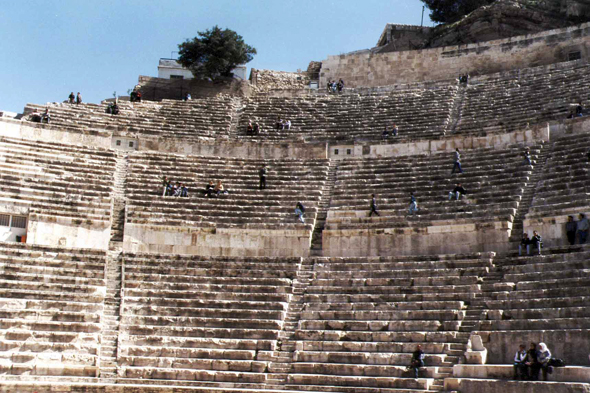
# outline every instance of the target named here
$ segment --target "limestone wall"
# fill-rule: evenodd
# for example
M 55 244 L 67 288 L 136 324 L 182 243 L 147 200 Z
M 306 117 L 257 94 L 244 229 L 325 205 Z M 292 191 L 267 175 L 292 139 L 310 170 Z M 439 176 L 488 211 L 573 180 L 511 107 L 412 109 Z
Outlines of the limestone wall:
M 282 257 L 304 257 L 308 256 L 311 243 L 312 226 L 304 230 L 284 229 L 210 228 L 159 226 L 128 223 L 125 226 L 124 251 L 131 252 L 148 252 L 182 254 L 210 256 L 259 256 Z
M 322 69 L 320 75 L 320 86 L 324 86 L 328 80 L 343 78 L 347 87 L 371 87 L 430 80 L 442 80 L 455 79 L 459 74 L 467 72 L 472 75 L 479 75 L 567 61 L 569 52 L 581 51 L 581 59 L 587 59 L 590 52 L 590 22 L 573 27 L 546 31 L 541 33 L 473 44 L 413 51 L 382 53 L 377 54 L 367 50 L 342 55 L 330 56 L 322 62 Z
M 186 140 L 174 138 L 156 138 L 140 137 L 137 150 L 142 151 L 158 151 L 190 155 L 215 156 L 231 157 L 255 159 L 274 159 L 295 158 L 303 160 L 306 159 L 325 159 L 327 156 L 326 144 L 322 143 L 313 144 L 299 143 L 295 142 L 291 143 L 266 143 L 237 141 L 203 141 L 199 143 L 187 143 Z
M 391 157 L 426 154 L 433 154 L 443 152 L 452 152 L 457 148 L 463 150 L 487 148 L 502 149 L 515 144 L 523 144 L 528 145 L 542 141 L 550 141 L 550 125 L 543 124 L 512 132 L 492 134 L 484 136 L 465 136 L 457 135 L 438 140 L 429 140 L 399 143 L 367 144 L 348 145 L 344 144 L 332 144 L 328 146 L 328 158 L 337 160 L 363 157 L 367 158 L 376 157 Z M 590 127 L 590 121 L 587 126 Z
M 322 236 L 324 255 L 336 257 L 389 256 L 412 255 L 429 255 L 480 252 L 499 252 L 506 251 L 509 246 L 508 239 L 512 226 L 510 222 L 463 223 L 451 222 L 438 222 L 412 226 L 372 229 L 325 229 Z M 335 213 L 331 210 L 328 214 L 328 219 Z
M 0 118 L 0 136 L 46 141 L 69 144 L 107 148 L 111 148 L 111 133 L 107 131 L 87 131 L 83 133 L 71 132 L 40 124 L 6 118 Z
M 102 225 L 96 223 L 84 222 L 79 222 L 82 220 L 72 220 L 64 217 L 48 216 L 42 216 L 30 214 L 27 235 L 27 243 L 31 244 L 68 247 L 73 248 L 83 248 L 107 250 L 110 238 L 111 227 L 109 222 L 106 222 Z

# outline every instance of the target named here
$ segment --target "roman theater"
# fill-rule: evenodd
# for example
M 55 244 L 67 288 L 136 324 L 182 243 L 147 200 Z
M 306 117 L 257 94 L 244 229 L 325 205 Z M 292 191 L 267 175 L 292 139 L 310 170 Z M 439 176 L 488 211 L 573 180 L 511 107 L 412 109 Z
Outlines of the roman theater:
M 466 44 L 417 49 L 403 48 L 403 40 L 426 33 L 416 26 L 387 25 L 375 48 L 303 62 L 299 73 L 253 69 L 248 80 L 214 87 L 195 81 L 139 76 L 140 103 L 119 99 L 119 115 L 107 114 L 108 99 L 99 104 L 28 103 L 21 114 L 1 113 L 0 125 L 0 392 L 171 393 L 250 393 L 268 391 L 367 393 L 409 393 L 429 391 L 476 393 L 590 393 L 590 248 L 577 237 L 571 245 L 565 227 L 570 215 L 578 223 L 590 208 L 590 22 L 568 27 Z M 520 344 L 528 346 L 544 342 L 565 367 L 555 367 L 545 380 L 513 380 L 514 356 Z M 519 250 L 523 233 L 535 232 L 542 236 L 543 249 Z M 164 195 L 163 178 L 186 185 L 189 197 Z M 425 354 L 416 378 L 408 367 L 419 344 Z M 208 198 L 205 187 L 222 180 L 226 191 Z M 346 87 L 340 92 L 327 92 L 326 84 L 343 79 Z M 462 198 L 448 197 L 459 182 L 467 192 Z M 260 168 L 267 167 L 266 188 L 259 187 Z M 294 212 L 298 201 L 305 206 L 302 223 Z M 31 121 L 48 108 L 50 122 Z M 247 133 L 248 122 L 259 123 L 259 133 Z M 291 120 L 291 127 L 275 127 L 278 118 Z M 418 212 L 410 214 L 411 192 L 417 202 Z M 452 173 L 458 151 L 462 172 Z M 396 124 L 398 134 L 382 136 Z M 374 194 L 378 215 L 370 213 Z M 180 99 L 190 91 L 192 100 Z

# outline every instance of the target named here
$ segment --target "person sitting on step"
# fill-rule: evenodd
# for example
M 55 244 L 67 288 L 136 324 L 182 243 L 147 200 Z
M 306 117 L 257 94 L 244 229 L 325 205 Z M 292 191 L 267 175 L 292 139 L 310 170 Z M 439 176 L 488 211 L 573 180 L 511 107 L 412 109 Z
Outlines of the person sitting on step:
M 218 180 L 217 184 L 215 186 L 214 191 L 217 197 L 220 195 L 227 195 L 228 193 L 228 192 L 224 187 L 221 180 Z
M 413 352 L 411 361 L 409 366 L 408 366 L 406 370 L 413 370 L 414 372 L 414 378 L 418 379 L 419 375 L 419 369 L 423 367 L 424 367 L 424 361 L 425 355 L 420 344 L 418 344 L 415 351 Z
M 305 208 L 302 202 L 298 201 L 296 205 L 295 212 L 298 218 L 301 223 L 304 223 L 304 219 L 303 216 L 305 212 Z
M 246 135 L 250 135 L 253 134 L 254 128 L 253 129 L 252 121 L 250 120 L 247 126 Z
M 513 368 L 513 379 L 516 380 L 520 379 L 525 380 L 527 376 L 527 368 L 526 364 L 527 356 L 526 346 L 522 344 L 518 346 L 520 347 L 515 354 Z
M 519 245 L 519 256 L 522 256 L 523 250 L 525 250 L 527 255 L 530 255 L 530 249 L 531 241 L 528 234 L 527 232 L 523 233 L 523 236 Z
M 456 187 L 452 190 L 454 191 L 449 192 L 449 200 L 450 200 L 454 197 L 457 199 L 455 200 L 459 200 L 461 197 L 462 196 L 467 194 L 467 191 L 462 187 L 461 183 L 457 183 Z
M 205 196 L 210 197 L 212 197 L 214 193 L 215 186 L 213 181 L 210 181 L 208 185 L 206 186 L 205 191 Z

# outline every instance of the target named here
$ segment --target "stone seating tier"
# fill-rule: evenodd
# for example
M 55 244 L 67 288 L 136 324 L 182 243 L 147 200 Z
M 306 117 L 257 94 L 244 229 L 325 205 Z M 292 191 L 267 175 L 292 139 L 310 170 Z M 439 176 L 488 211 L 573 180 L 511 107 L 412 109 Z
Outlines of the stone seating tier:
M 553 142 L 543 173 L 536 191 L 530 211 L 526 218 L 544 217 L 552 213 L 574 215 L 576 219 L 579 212 L 586 212 L 582 209 L 588 208 L 587 196 L 588 192 L 588 177 L 590 173 L 590 169 L 587 158 L 587 154 L 590 149 L 590 135 L 584 134 L 565 136 Z
M 267 97 L 263 95 L 252 97 L 246 101 L 240 120 L 238 137 L 278 141 L 298 139 L 329 141 L 362 139 L 379 140 L 386 124 L 390 132 L 394 122 L 399 128 L 400 132 L 396 140 L 401 141 L 438 138 L 444 135 L 457 87 L 450 86 L 441 88 L 427 89 L 413 89 L 397 91 L 386 94 L 364 95 L 347 95 L 285 98 Z M 246 136 L 246 130 L 249 119 L 260 124 L 262 133 L 258 136 Z M 291 120 L 292 126 L 290 130 L 276 130 L 277 117 Z
M 115 159 L 112 151 L 77 147 L 60 144 L 31 141 L 1 137 L 0 142 L 0 175 L 3 185 L 2 202 L 25 209 L 32 213 L 53 216 L 59 216 L 75 219 L 106 222 L 110 220 L 111 199 Z
M 590 78 L 590 66 L 573 61 L 569 66 L 548 70 L 544 67 L 540 67 L 513 71 L 487 77 L 471 79 L 467 87 L 460 121 L 458 126 L 460 134 L 479 134 L 497 130 L 509 131 L 548 121 L 565 119 L 574 105 L 581 100 L 584 106 L 589 106 L 583 86 Z
M 191 156 L 186 157 L 152 153 L 131 155 L 131 175 L 126 187 L 129 198 L 128 221 L 135 223 L 149 223 L 161 225 L 174 225 L 227 226 L 272 227 L 278 225 L 300 226 L 293 212 L 296 202 L 301 201 L 306 207 L 306 218 L 314 218 L 327 176 L 328 165 L 326 160 L 299 161 L 295 160 L 248 160 Z M 162 197 L 162 179 L 165 174 L 171 181 L 185 183 L 189 189 L 189 198 Z M 204 194 L 205 185 L 218 179 L 223 181 L 225 189 L 230 193 L 217 198 L 206 198 Z M 266 190 L 259 190 L 258 171 L 265 163 L 269 168 Z
M 119 102 L 120 111 L 119 115 L 106 114 L 107 104 L 82 104 L 78 105 L 64 104 L 50 104 L 51 124 L 43 127 L 65 129 L 77 132 L 89 130 L 103 130 L 136 134 L 146 136 L 188 138 L 227 138 L 235 105 L 234 100 L 228 97 L 216 97 L 208 99 L 197 99 L 186 102 L 173 100 L 164 100 L 160 102 L 150 102 L 132 103 L 123 101 Z M 43 112 L 47 106 L 28 104 L 25 108 L 25 114 L 35 111 Z
M 126 378 L 198 380 L 207 383 L 263 384 L 266 380 L 269 355 L 274 349 L 285 317 L 292 290 L 292 283 L 301 262 L 301 258 L 208 258 L 196 256 L 178 257 L 148 254 L 126 254 L 124 265 L 125 273 L 123 280 L 126 290 L 120 326 L 126 337 L 120 342 L 119 367 Z
M 532 167 L 524 164 L 521 148 L 514 147 L 504 150 L 481 149 L 462 153 L 462 165 L 464 174 L 450 176 L 453 165 L 453 155 L 448 153 L 424 157 L 420 156 L 355 160 L 348 160 L 339 164 L 327 225 L 328 229 L 342 229 L 363 227 L 378 228 L 390 228 L 420 225 L 425 222 L 446 221 L 455 224 L 500 220 L 511 221 L 516 211 L 524 185 L 531 173 Z M 459 181 L 469 193 L 460 201 L 448 201 L 448 194 Z M 416 196 L 419 208 L 418 217 L 407 217 L 409 203 L 409 194 L 412 190 Z M 370 198 L 372 193 L 376 193 L 380 216 L 368 217 L 369 213 Z M 532 148 L 533 155 L 537 154 L 539 150 Z
M 457 353 L 465 344 L 467 335 L 460 330 L 468 300 L 479 291 L 479 283 L 490 267 L 493 254 L 458 254 L 453 256 L 349 258 L 320 258 L 313 261 L 313 277 L 303 296 L 303 306 L 295 335 L 296 349 L 287 382 L 290 388 L 330 391 L 353 391 L 353 387 L 378 391 L 392 389 L 428 389 L 435 379 L 449 372 L 452 365 L 458 360 Z M 419 379 L 414 379 L 406 369 L 417 344 L 422 344 L 426 354 L 425 367 L 421 370 Z
M 98 368 L 97 360 L 99 356 L 101 324 L 104 298 L 106 291 L 105 274 L 106 252 L 29 245 L 18 243 L 0 243 L 2 276 L 0 282 L 0 373 L 24 375 L 95 376 Z

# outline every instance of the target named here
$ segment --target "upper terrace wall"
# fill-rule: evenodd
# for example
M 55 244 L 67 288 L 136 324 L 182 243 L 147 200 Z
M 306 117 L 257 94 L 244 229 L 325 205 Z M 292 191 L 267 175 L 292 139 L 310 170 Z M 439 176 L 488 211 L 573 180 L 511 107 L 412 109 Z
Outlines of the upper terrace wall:
M 545 65 L 568 60 L 568 53 L 580 51 L 581 59 L 587 59 L 590 52 L 590 22 L 574 27 L 552 30 L 536 34 L 473 44 L 413 51 L 409 51 L 375 54 L 368 50 L 343 55 L 331 56 L 323 61 L 320 76 L 320 86 L 324 86 L 328 80 L 343 78 L 347 87 L 372 87 L 421 81 L 455 79 L 461 73 L 468 73 L 472 75 L 479 75 L 535 66 Z

